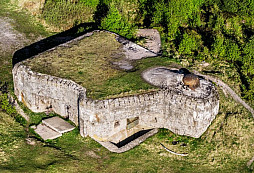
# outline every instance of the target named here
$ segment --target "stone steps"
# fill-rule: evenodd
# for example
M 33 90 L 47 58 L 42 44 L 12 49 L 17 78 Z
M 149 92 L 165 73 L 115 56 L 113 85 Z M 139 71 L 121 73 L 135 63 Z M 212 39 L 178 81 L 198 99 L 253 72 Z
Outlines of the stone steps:
M 38 125 L 35 129 L 35 132 L 43 138 L 43 140 L 52 139 L 58 138 L 58 137 L 62 136 L 62 134 L 70 131 L 74 129 L 75 127 L 70 124 L 64 120 L 59 117 L 53 117 L 46 119 L 42 120 L 42 123 Z

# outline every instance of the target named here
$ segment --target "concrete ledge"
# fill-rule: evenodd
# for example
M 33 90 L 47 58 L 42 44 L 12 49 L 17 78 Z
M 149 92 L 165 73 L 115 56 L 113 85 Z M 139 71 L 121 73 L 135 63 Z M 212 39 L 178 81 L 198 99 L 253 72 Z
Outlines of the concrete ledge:
M 53 130 L 45 125 L 41 124 L 40 124 L 36 127 L 35 132 L 43 138 L 43 140 L 52 139 L 58 138 L 58 137 L 62 136 L 62 134 Z
M 110 151 L 112 152 L 119 153 L 125 152 L 133 148 L 138 145 L 144 141 L 149 137 L 152 136 L 158 132 L 158 129 L 153 129 L 143 135 L 130 142 L 123 146 L 119 148 L 114 144 L 110 142 L 106 142 L 96 141 L 99 143 Z
M 75 127 L 70 124 L 64 120 L 58 117 L 53 117 L 51 118 L 47 118 L 49 119 L 42 120 L 42 124 L 44 124 L 50 128 L 58 132 L 59 133 L 63 133 L 73 130 Z

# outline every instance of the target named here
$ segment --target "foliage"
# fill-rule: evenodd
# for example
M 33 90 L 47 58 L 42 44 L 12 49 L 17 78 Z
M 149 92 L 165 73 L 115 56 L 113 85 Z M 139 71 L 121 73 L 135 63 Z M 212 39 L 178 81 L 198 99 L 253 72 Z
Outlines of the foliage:
M 79 1 L 85 4 L 85 5 L 93 8 L 97 8 L 96 7 L 99 3 L 100 0 L 81 0 Z
M 11 115 L 16 114 L 16 111 L 14 107 L 10 104 L 7 93 L 3 94 L 0 94 L 0 104 L 1 108 L 0 106 L 1 110 L 7 111 L 6 112 L 6 113 Z
M 122 16 L 116 6 L 115 3 L 111 3 L 109 11 L 107 16 L 102 20 L 101 25 L 102 28 L 119 34 L 127 38 L 133 38 L 134 28 L 131 23 L 128 22 L 127 19 Z
M 92 20 L 93 14 L 95 10 L 96 4 L 97 2 L 93 1 L 89 3 L 88 1 L 73 3 L 71 1 L 61 0 L 56 0 L 58 1 L 52 0 L 47 0 L 44 6 L 42 14 L 42 18 L 50 25 L 60 29 L 61 30 L 65 30 L 70 28 L 76 25 L 86 22 L 91 22 Z
M 243 50 L 244 55 L 242 59 L 242 72 L 246 77 L 248 81 L 249 85 L 249 88 L 244 88 L 245 90 L 245 97 L 249 99 L 250 100 L 254 100 L 254 65 L 254 36 L 252 36 L 249 41 L 244 47 Z
M 226 12 L 239 14 L 240 15 L 253 15 L 254 13 L 254 1 L 252 0 L 213 0 L 214 3 L 218 4 L 221 9 L 222 10 Z
M 8 97 L 8 94 L 6 93 L 1 93 L 0 91 L 0 111 L 4 111 L 5 112 L 9 115 L 15 118 L 16 121 L 23 125 L 27 124 L 26 123 L 26 120 L 20 115 L 16 112 L 16 110 L 13 106 Z
M 200 35 L 196 34 L 198 33 L 192 32 L 189 34 L 187 32 L 183 34 L 183 38 L 180 43 L 178 50 L 180 54 L 185 54 L 189 55 L 193 54 L 193 52 L 198 50 L 200 48 L 201 44 L 202 44 Z
M 152 26 L 163 26 L 163 27 L 167 33 L 168 37 L 167 39 L 172 40 L 173 38 L 174 40 L 177 35 L 178 29 L 180 26 L 184 26 L 187 25 L 188 21 L 192 19 L 192 25 L 201 25 L 201 22 L 198 14 L 200 6 L 205 2 L 202 0 L 175 0 L 169 1 L 165 0 L 161 0 L 155 4 L 155 8 L 153 16 L 153 21 Z

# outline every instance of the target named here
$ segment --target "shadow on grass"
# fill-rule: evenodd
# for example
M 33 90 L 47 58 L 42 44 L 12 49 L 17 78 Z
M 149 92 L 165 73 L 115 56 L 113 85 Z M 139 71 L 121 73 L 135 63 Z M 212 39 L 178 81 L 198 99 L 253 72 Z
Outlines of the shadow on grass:
M 32 44 L 16 51 L 13 56 L 12 63 L 13 66 L 18 63 L 22 61 L 30 58 L 43 52 L 59 45 L 65 43 L 74 39 L 88 32 L 98 29 L 97 25 L 95 23 L 91 22 L 92 23 L 84 23 L 76 26 L 70 29 L 65 31 L 49 37 Z

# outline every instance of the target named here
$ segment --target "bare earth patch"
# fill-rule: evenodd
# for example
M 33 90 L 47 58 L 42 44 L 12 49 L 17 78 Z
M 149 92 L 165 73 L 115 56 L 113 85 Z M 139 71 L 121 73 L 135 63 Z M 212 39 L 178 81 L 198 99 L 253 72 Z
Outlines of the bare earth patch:
M 27 41 L 24 35 L 15 30 L 14 29 L 11 23 L 14 21 L 10 19 L 5 17 L 0 18 L 0 52 L 4 55 L 15 50 L 20 48 L 23 47 L 25 42 Z

